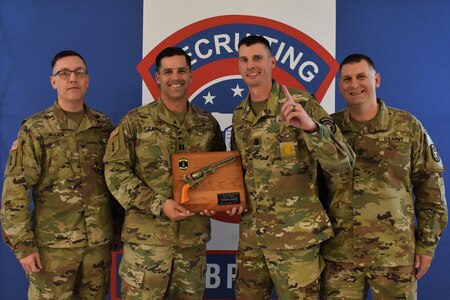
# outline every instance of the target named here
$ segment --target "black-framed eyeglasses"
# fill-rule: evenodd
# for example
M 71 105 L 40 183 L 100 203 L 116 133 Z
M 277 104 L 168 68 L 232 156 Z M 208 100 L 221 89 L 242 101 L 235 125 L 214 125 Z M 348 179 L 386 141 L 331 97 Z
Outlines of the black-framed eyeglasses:
M 88 75 L 88 71 L 84 69 L 77 69 L 73 71 L 69 70 L 61 70 L 56 72 L 53 76 L 58 76 L 62 79 L 66 79 L 70 78 L 72 72 L 73 73 L 74 73 L 76 78 L 84 78 Z

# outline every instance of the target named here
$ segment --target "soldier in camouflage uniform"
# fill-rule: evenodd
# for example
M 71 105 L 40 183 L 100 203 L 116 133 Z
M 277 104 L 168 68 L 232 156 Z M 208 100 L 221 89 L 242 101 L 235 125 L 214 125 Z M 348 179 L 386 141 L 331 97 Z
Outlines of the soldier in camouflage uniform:
M 365 299 L 370 286 L 373 299 L 417 299 L 417 280 L 425 274 L 429 267 L 436 247 L 448 219 L 442 174 L 444 169 L 436 147 L 419 121 L 409 113 L 386 106 L 381 99 L 377 99 L 375 90 L 380 85 L 380 76 L 375 70 L 372 60 L 365 55 L 353 54 L 344 59 L 341 65 L 339 85 L 342 94 L 348 105 L 345 110 L 331 115 L 356 154 L 356 163 L 353 171 L 334 176 L 326 176 L 329 181 L 328 213 L 332 222 L 336 236 L 323 244 L 322 253 L 326 261 L 326 267 L 322 277 L 321 299 Z
M 288 89 L 272 80 L 271 71 L 275 66 L 275 59 L 272 55 L 268 41 L 261 36 L 249 36 L 239 42 L 239 66 L 240 72 L 249 89 L 249 96 L 233 112 L 233 148 L 241 152 L 245 173 L 245 182 L 248 195 L 248 210 L 242 217 L 240 224 L 240 240 L 237 258 L 237 266 L 236 293 L 237 299 L 268 299 L 274 286 L 279 299 L 317 299 L 319 290 L 318 279 L 324 264 L 319 252 L 319 244 L 333 235 L 330 222 L 318 198 L 317 179 L 320 167 L 327 172 L 344 172 L 352 168 L 354 154 L 344 142 L 341 133 L 334 126 L 331 118 L 310 94 L 300 90 Z
M 210 220 L 207 216 L 195 215 L 173 200 L 171 165 L 170 154 L 180 152 L 225 151 L 225 145 L 219 125 L 212 115 L 189 103 L 188 98 L 188 88 L 192 80 L 191 59 L 181 48 L 171 47 L 163 50 L 156 58 L 156 79 L 161 89 L 161 95 L 158 100 L 129 112 L 111 135 L 104 160 L 106 178 L 109 189 L 125 209 L 126 215 L 122 235 L 124 243 L 124 253 L 119 269 L 119 273 L 122 279 L 122 299 L 202 299 L 204 290 L 204 278 L 206 267 L 206 244 L 210 237 Z
M 112 235 L 112 225 L 110 195 L 104 180 L 102 159 L 105 151 L 107 140 L 113 128 L 113 124 L 105 115 L 90 108 L 84 104 L 84 97 L 88 87 L 89 78 L 84 60 L 79 54 L 73 51 L 64 51 L 55 55 L 52 64 L 51 84 L 57 91 L 58 98 L 53 106 L 28 118 L 22 125 L 17 139 L 13 144 L 8 159 L 2 197 L 1 217 L 3 237 L 6 243 L 14 252 L 25 270 L 30 282 L 28 295 L 29 299 L 104 299 L 108 292 L 110 265 L 110 243 Z M 30 215 L 30 204 L 33 200 L 34 210 Z

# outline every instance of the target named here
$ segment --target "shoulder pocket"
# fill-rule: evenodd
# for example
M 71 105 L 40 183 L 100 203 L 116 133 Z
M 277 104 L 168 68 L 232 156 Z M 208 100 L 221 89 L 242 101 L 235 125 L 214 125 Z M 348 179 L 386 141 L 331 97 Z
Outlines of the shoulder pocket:
M 5 171 L 5 176 L 12 175 L 18 175 L 20 172 L 20 166 L 18 162 L 19 159 L 22 152 L 21 147 L 22 149 L 21 145 L 22 143 L 20 139 L 16 139 L 13 143 L 11 149 L 9 153 L 8 159 Z
M 441 173 L 444 171 L 444 168 L 441 157 L 440 157 L 438 149 L 431 139 L 429 135 L 425 133 L 426 143 L 426 169 L 430 171 L 433 171 Z
M 116 127 L 111 133 L 109 139 L 107 143 L 104 159 L 105 162 L 110 161 L 115 159 L 119 149 L 125 149 L 125 143 L 121 133 L 119 133 L 119 127 Z

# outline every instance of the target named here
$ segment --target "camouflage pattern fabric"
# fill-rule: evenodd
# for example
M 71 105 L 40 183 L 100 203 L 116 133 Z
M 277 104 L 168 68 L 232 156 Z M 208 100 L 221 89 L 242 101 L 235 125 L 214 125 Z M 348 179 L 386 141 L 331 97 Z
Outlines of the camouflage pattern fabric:
M 60 106 L 56 102 L 52 107 L 27 119 L 21 128 L 17 139 L 11 149 L 6 167 L 0 215 L 2 226 L 2 234 L 6 243 L 14 252 L 18 260 L 38 251 L 37 247 L 58 248 L 90 247 L 109 243 L 112 232 L 112 223 L 109 199 L 110 195 L 104 180 L 102 160 L 108 137 L 113 128 L 112 122 L 104 115 L 85 106 L 85 117 L 79 126 L 66 117 Z M 34 209 L 30 215 L 30 189 L 32 193 Z
M 362 299 L 366 299 L 368 294 L 367 285 L 370 285 L 372 298 L 374 300 L 383 300 L 398 299 L 413 300 L 417 299 L 417 282 L 413 265 L 400 267 L 361 267 L 351 263 L 343 263 L 327 261 L 326 266 L 321 276 L 322 284 L 320 290 L 320 299 L 327 300 L 333 300 L 352 299 L 357 300 Z
M 41 271 L 29 275 L 30 286 L 28 294 L 28 300 L 51 300 L 56 299 L 60 300 L 69 299 L 101 300 L 105 299 L 109 290 L 109 279 L 111 260 L 110 244 L 105 244 L 99 246 L 83 248 L 60 249 L 50 248 L 40 248 L 39 252 L 43 268 Z M 76 277 L 75 274 L 81 274 Z
M 124 208 L 126 212 L 121 238 L 125 242 L 124 255 L 120 268 L 124 298 L 129 299 L 162 299 L 165 290 L 169 299 L 201 299 L 203 295 L 206 252 L 206 242 L 210 240 L 210 218 L 197 214 L 189 218 L 173 222 L 161 211 L 165 200 L 173 198 L 170 154 L 178 152 L 191 152 L 224 151 L 226 148 L 218 122 L 208 113 L 189 103 L 185 120 L 182 124 L 165 106 L 161 98 L 159 100 L 131 111 L 124 117 L 109 139 L 105 158 L 105 173 L 108 187 Z M 193 251 L 188 257 L 189 249 Z
M 444 169 L 436 147 L 419 121 L 409 113 L 386 106 L 382 100 L 378 99 L 380 110 L 374 120 L 363 124 L 351 120 L 347 109 L 332 115 L 341 130 L 356 154 L 356 163 L 353 171 L 333 176 L 326 176 L 330 190 L 328 196 L 328 211 L 336 236 L 323 244 L 322 253 L 326 259 L 337 262 L 351 262 L 358 266 L 380 266 L 388 267 L 413 265 L 415 254 L 433 256 L 440 237 L 448 221 L 448 217 L 442 173 Z M 417 228 L 415 228 L 415 218 L 417 218 Z
M 305 249 L 315 245 L 333 236 L 331 224 L 319 199 L 317 181 L 320 170 L 338 173 L 350 170 L 353 165 L 354 153 L 344 142 L 341 134 L 330 117 L 311 95 L 302 91 L 290 89 L 289 91 L 294 101 L 301 104 L 305 110 L 318 124 L 318 131 L 310 134 L 302 130 L 278 121 L 277 116 L 282 105 L 286 99 L 277 83 L 273 81 L 272 90 L 265 109 L 256 116 L 251 109 L 248 97 L 233 111 L 233 122 L 232 148 L 240 151 L 245 171 L 245 181 L 248 198 L 247 206 L 248 210 L 241 218 L 240 231 L 239 254 L 257 249 L 282 250 Z M 243 291 L 254 278 L 255 272 L 262 276 L 267 276 L 268 270 L 252 261 L 243 259 L 238 262 L 238 272 L 235 289 Z M 254 263 L 254 272 L 239 272 Z M 280 271 L 282 265 L 279 261 L 274 261 L 272 265 Z M 321 268 L 317 268 L 312 274 L 319 275 Z M 300 285 L 300 282 L 289 282 L 290 286 Z M 276 289 L 287 290 L 290 288 L 281 286 Z M 288 284 L 285 280 L 284 285 Z
M 112 193 L 125 209 L 126 214 L 122 232 L 122 241 L 132 243 L 170 247 L 177 245 L 188 247 L 204 244 L 210 239 L 210 221 L 209 217 L 198 215 L 179 221 L 173 222 L 162 213 L 162 206 L 165 200 L 172 198 L 172 182 L 170 154 L 177 152 L 221 151 L 225 150 L 225 145 L 218 122 L 208 113 L 193 105 L 189 105 L 186 117 L 182 125 L 164 105 L 161 99 L 129 112 L 122 120 L 109 139 L 104 160 L 106 180 L 109 188 Z
M 289 90 L 294 100 L 302 105 L 307 113 L 318 123 L 318 131 L 310 134 L 296 128 L 277 121 L 277 116 L 285 98 L 278 83 L 273 82 L 273 88 L 265 109 L 256 117 L 249 106 L 249 99 L 244 100 L 233 112 L 233 148 L 240 151 L 245 171 L 245 182 L 248 195 L 248 211 L 243 215 L 240 225 L 240 248 L 283 249 L 303 249 L 330 238 L 333 234 L 330 222 L 319 200 L 317 186 L 317 178 L 320 166 L 327 172 L 341 173 L 352 169 L 354 154 L 344 142 L 341 134 L 330 117 L 311 95 L 299 90 Z
M 236 295 L 237 299 L 246 299 L 250 300 L 261 299 L 268 299 L 274 286 L 275 287 L 278 299 L 316 299 L 319 291 L 319 276 L 324 267 L 324 263 L 319 251 L 319 246 L 315 245 L 307 249 L 283 250 L 262 250 L 258 249 L 246 250 L 240 249 L 237 256 L 238 266 L 238 277 L 243 279 L 240 283 L 236 285 Z
M 119 272 L 122 279 L 122 299 L 126 300 L 157 299 L 184 299 L 186 300 L 203 299 L 204 287 L 204 279 L 206 268 L 206 245 L 186 248 L 175 247 L 171 250 L 166 247 L 151 246 L 142 244 L 125 243 L 124 248 L 124 254 L 120 265 Z

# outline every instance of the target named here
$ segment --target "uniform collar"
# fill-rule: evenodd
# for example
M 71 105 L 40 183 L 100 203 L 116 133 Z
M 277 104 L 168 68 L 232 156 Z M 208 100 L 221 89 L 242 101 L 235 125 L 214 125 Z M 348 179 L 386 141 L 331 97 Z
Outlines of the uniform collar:
M 198 117 L 193 111 L 192 105 L 188 102 L 187 113 L 183 124 L 181 124 L 171 111 L 167 109 L 162 100 L 160 96 L 157 101 L 157 113 L 159 118 L 163 121 L 179 128 L 183 127 L 185 128 L 189 128 L 201 125 L 202 123 Z
M 57 100 L 56 100 L 53 106 L 53 111 L 56 118 L 59 124 L 60 129 L 62 129 L 75 130 L 79 132 L 90 128 L 98 125 L 98 122 L 91 110 L 84 102 L 83 104 L 84 109 L 85 113 L 85 116 L 82 121 L 79 127 L 78 128 L 73 128 L 69 122 L 69 120 L 65 114 L 63 110 L 59 105 Z
M 377 97 L 378 108 L 379 107 L 377 114 L 374 119 L 367 122 L 366 126 L 369 133 L 372 133 L 380 131 L 386 131 L 390 129 L 389 115 L 389 111 L 383 100 Z M 349 110 L 347 107 L 344 111 L 344 118 L 343 131 L 351 131 L 360 132 L 360 127 L 355 125 L 354 121 L 351 120 Z
M 244 112 L 242 118 L 243 119 L 250 122 L 255 123 L 260 119 L 264 117 L 275 117 L 279 114 L 280 104 L 284 102 L 285 98 L 284 96 L 280 95 L 281 91 L 279 84 L 274 80 L 272 78 L 272 88 L 269 96 L 267 102 L 267 107 L 263 110 L 256 116 L 251 108 L 250 101 L 250 95 L 245 99 Z

